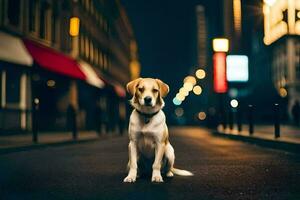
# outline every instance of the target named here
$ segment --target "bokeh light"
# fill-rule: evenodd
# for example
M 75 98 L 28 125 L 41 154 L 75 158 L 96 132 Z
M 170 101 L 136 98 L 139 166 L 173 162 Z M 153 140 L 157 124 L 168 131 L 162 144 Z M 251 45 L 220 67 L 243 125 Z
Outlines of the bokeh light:
M 191 82 L 188 82 L 184 83 L 183 87 L 188 91 L 191 91 L 193 88 L 193 84 Z
M 198 115 L 198 119 L 202 121 L 206 119 L 206 113 L 204 112 L 199 112 Z
M 180 87 L 179 93 L 185 96 L 188 96 L 189 92 L 186 88 L 182 87 L 181 89 Z
M 202 89 L 201 86 L 197 85 L 193 88 L 194 95 L 195 94 L 196 95 L 200 95 L 202 93 Z
M 183 108 L 179 107 L 175 109 L 175 114 L 178 118 L 179 117 L 183 116 L 184 112 Z
M 178 100 L 175 96 L 175 98 L 173 98 L 173 104 L 179 106 L 177 105 L 181 105 L 182 101 Z
M 286 89 L 284 88 L 280 88 L 279 91 L 280 96 L 283 97 L 283 98 L 287 96 L 287 94 L 288 94 Z
M 186 78 L 185 76 L 184 83 L 190 83 L 194 86 L 196 83 L 196 78 L 192 76 L 187 76 Z
M 195 74 L 197 75 L 195 76 L 199 79 L 204 79 L 206 75 L 206 72 L 202 69 L 198 69 Z
M 235 108 L 238 107 L 239 104 L 237 100 L 235 99 L 231 100 L 230 103 L 231 107 Z

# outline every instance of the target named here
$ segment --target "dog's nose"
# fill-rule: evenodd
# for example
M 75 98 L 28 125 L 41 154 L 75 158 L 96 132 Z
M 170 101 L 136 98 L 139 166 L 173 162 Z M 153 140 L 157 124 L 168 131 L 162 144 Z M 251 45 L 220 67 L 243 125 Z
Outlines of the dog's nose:
M 145 104 L 148 105 L 151 103 L 152 99 L 150 96 L 146 96 L 144 99 Z

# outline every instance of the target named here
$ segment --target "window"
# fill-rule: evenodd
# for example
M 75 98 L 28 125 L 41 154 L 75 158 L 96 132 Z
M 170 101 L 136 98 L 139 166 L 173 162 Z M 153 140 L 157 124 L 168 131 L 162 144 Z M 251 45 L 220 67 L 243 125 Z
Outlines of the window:
M 51 38 L 51 12 L 50 5 L 47 1 L 43 0 L 41 3 L 40 16 L 40 38 L 48 40 L 52 39 Z
M 7 19 L 9 24 L 15 26 L 15 27 L 19 27 L 20 26 L 20 22 L 21 6 L 21 1 L 19 0 L 8 0 L 7 3 Z
M 20 80 L 21 74 L 14 70 L 7 70 L 6 75 L 6 89 L 4 90 L 8 91 L 6 93 L 6 100 L 7 104 L 18 104 L 20 99 Z
M 59 33 L 58 35 L 59 29 L 59 10 L 58 3 L 57 1 L 53 1 L 53 8 L 51 24 L 51 33 L 52 31 L 51 35 L 52 43 L 59 43 Z
M 29 8 L 28 13 L 29 11 L 29 31 L 32 32 L 36 32 L 37 30 L 37 20 L 38 8 L 38 4 L 37 0 L 32 0 L 30 1 L 29 2 Z

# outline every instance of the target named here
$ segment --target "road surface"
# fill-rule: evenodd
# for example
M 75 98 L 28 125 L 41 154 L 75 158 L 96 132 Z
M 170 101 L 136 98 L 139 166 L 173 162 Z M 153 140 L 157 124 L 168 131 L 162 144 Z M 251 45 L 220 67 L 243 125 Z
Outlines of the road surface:
M 179 168 L 183 168 L 191 171 L 196 175 L 192 177 L 184 177 L 164 178 L 164 184 L 152 184 L 149 177 L 138 179 L 136 183 L 132 184 L 121 182 L 126 175 L 126 166 L 128 157 L 127 150 L 128 139 L 124 136 L 90 142 L 59 146 L 49 146 L 44 148 L 0 155 L 0 199 L 83 199 L 133 199 L 170 199 L 174 200 L 179 199 L 231 199 L 300 199 L 300 156 L 292 153 L 264 148 L 241 142 L 213 136 L 206 129 L 184 127 L 170 128 L 171 142 L 175 148 L 176 158 L 175 165 Z

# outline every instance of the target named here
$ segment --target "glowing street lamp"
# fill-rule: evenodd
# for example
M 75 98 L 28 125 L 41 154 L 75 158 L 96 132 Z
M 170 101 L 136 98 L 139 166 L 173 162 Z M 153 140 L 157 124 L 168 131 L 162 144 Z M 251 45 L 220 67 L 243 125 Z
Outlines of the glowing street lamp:
M 70 19 L 70 25 L 69 34 L 74 37 L 78 36 L 79 35 L 80 19 L 77 17 L 73 17 L 71 18 Z
M 225 38 L 217 38 L 213 39 L 213 50 L 216 52 L 228 52 L 229 50 L 229 40 Z

